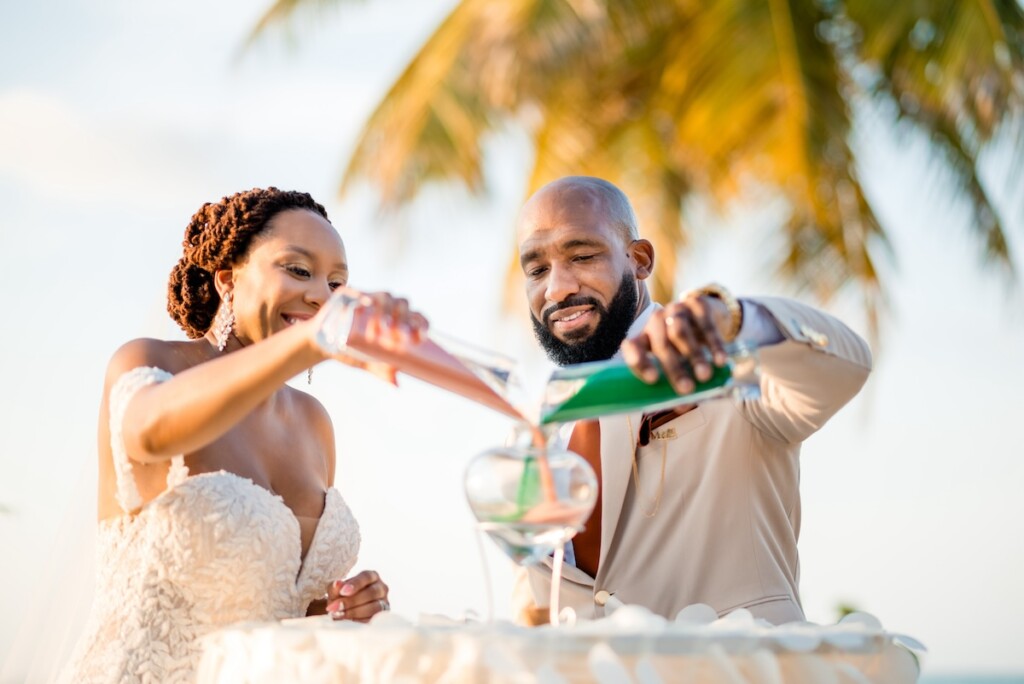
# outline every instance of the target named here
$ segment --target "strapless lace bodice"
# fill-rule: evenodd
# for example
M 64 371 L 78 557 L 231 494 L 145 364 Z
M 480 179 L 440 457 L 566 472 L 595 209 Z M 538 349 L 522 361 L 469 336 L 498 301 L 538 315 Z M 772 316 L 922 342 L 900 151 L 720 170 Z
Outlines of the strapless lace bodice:
M 328 580 L 345 576 L 354 565 L 360 541 L 357 523 L 339 493 L 334 488 L 327 490 L 324 509 L 304 561 L 301 556 L 300 525 L 282 498 L 247 479 L 224 471 L 190 476 L 180 460 L 172 466 L 166 490 L 135 513 L 101 523 L 97 541 L 97 585 L 92 613 L 85 633 L 62 680 L 72 682 L 191 682 L 199 655 L 199 638 L 222 626 L 241 621 L 264 621 L 303 616 L 310 602 L 324 593 Z M 122 506 L 138 501 L 133 482 L 122 443 L 113 448 Z M 135 388 L 170 377 L 158 369 L 134 369 L 121 381 Z M 111 391 L 111 440 L 120 443 L 120 426 L 113 423 L 123 415 L 122 382 Z

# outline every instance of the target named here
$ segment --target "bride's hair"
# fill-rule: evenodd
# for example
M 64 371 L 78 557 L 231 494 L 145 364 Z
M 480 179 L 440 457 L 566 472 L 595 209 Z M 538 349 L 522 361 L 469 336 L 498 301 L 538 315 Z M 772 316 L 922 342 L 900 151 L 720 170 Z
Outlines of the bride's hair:
M 191 339 L 202 337 L 209 330 L 221 300 L 214 285 L 214 273 L 218 270 L 230 268 L 244 258 L 255 236 L 261 233 L 276 214 L 291 209 L 306 209 L 315 212 L 328 219 L 326 210 L 307 193 L 280 190 L 274 187 L 240 192 L 224 198 L 216 203 L 207 203 L 194 214 L 185 232 L 182 256 L 171 272 L 168 285 L 167 311 Z

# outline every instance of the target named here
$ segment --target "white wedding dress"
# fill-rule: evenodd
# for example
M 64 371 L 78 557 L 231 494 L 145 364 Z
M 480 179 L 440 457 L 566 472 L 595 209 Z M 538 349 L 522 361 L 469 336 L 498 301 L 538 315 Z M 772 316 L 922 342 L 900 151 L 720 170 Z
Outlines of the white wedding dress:
M 224 471 L 190 476 L 181 456 L 173 458 L 166 490 L 135 513 L 102 522 L 98 530 L 96 592 L 88 624 L 59 680 L 69 682 L 192 682 L 201 651 L 201 637 L 221 627 L 241 621 L 266 621 L 303 616 L 310 602 L 323 595 L 330 580 L 345 577 L 355 563 L 360 541 L 358 525 L 337 489 L 327 490 L 324 510 L 306 556 L 301 558 L 300 524 L 281 498 L 250 480 Z M 139 388 L 172 377 L 158 368 L 136 368 L 120 378 L 110 392 L 111 447 L 116 469 L 118 503 L 126 512 L 139 509 L 141 503 L 120 433 L 126 404 Z

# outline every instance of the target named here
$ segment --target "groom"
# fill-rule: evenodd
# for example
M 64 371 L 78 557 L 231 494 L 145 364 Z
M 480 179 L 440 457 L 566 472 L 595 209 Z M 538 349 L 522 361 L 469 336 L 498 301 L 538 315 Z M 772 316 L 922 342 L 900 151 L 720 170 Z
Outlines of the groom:
M 802 619 L 797 544 L 800 526 L 799 457 L 801 444 L 859 391 L 871 369 L 871 354 L 865 342 L 833 317 L 796 302 L 778 298 L 736 298 L 722 286 L 710 285 L 664 305 L 652 301 L 645 282 L 652 272 L 656 253 L 650 242 L 641 238 L 630 202 L 616 186 L 594 177 L 565 177 L 542 188 L 523 206 L 518 225 L 519 252 L 535 334 L 551 359 L 559 365 L 601 360 L 620 353 L 637 375 L 650 381 L 657 377 L 654 356 L 680 394 L 692 391 L 695 381 L 709 378 L 712 364 L 724 364 L 724 345 L 738 339 L 760 347 L 761 399 L 721 400 L 650 414 L 635 413 L 576 423 L 569 446 L 589 461 L 600 481 L 600 495 L 593 515 L 571 546 L 575 562 L 564 569 L 561 604 L 573 606 L 580 617 L 599 617 L 615 602 L 640 605 L 671 619 L 688 604 L 705 603 L 721 615 L 741 607 L 775 624 Z M 549 563 L 522 571 L 513 600 L 522 620 L 546 606 L 552 573 Z

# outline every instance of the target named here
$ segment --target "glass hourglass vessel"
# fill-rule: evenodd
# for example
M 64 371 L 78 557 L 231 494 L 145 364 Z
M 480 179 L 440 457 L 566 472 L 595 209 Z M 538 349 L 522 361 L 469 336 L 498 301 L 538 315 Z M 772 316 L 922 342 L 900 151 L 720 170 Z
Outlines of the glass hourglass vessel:
M 550 555 L 554 558 L 550 612 L 551 623 L 557 623 L 559 586 L 564 545 L 580 531 L 592 512 L 596 501 L 598 484 L 594 471 L 584 459 L 573 452 L 547 444 L 555 429 L 549 428 L 531 443 L 489 449 L 471 460 L 464 478 L 466 497 L 480 528 L 515 562 L 521 565 L 537 564 Z M 527 428 L 520 433 L 537 432 Z

